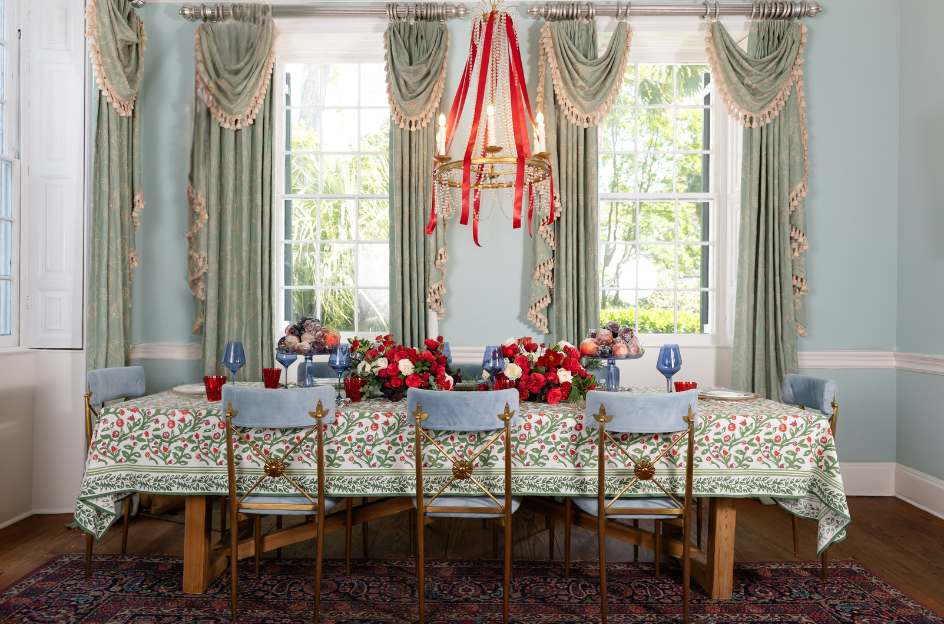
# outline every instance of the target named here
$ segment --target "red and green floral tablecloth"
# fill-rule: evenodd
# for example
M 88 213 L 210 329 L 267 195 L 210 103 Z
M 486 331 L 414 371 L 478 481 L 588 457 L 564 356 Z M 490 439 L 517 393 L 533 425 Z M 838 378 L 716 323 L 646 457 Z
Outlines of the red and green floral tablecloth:
M 850 519 L 834 442 L 826 416 L 767 400 L 732 402 L 700 400 L 696 432 L 694 487 L 695 496 L 743 497 L 768 496 L 790 512 L 819 522 L 818 551 L 844 538 Z M 167 392 L 106 407 L 96 426 L 75 514 L 78 524 L 100 538 L 118 515 L 118 502 L 130 492 L 221 495 L 227 492 L 225 428 L 220 404 Z M 337 424 L 325 427 L 326 493 L 336 496 L 374 496 L 409 495 L 415 492 L 415 466 L 412 453 L 413 427 L 406 422 L 406 404 L 371 400 L 339 407 Z M 582 405 L 521 403 L 521 423 L 513 429 L 513 491 L 520 495 L 594 495 L 596 487 L 596 437 L 587 428 Z M 235 438 L 239 487 L 244 491 L 262 475 L 261 453 L 283 454 L 294 444 L 297 431 L 252 429 L 245 432 L 254 444 Z M 315 442 L 313 437 L 287 460 L 287 471 L 308 491 L 316 490 Z M 503 491 L 503 445 L 497 444 L 478 457 L 476 475 L 493 492 Z M 489 437 L 486 432 L 456 432 L 435 436 L 451 456 L 473 455 Z M 683 491 L 685 447 L 681 445 L 670 454 L 675 466 L 664 460 L 657 463 L 657 476 L 671 492 Z M 622 435 L 621 444 L 638 459 L 653 458 L 671 443 L 671 437 Z M 424 447 L 426 489 L 438 489 L 452 475 L 447 461 L 433 449 Z M 607 491 L 616 493 L 634 473 L 619 451 L 609 457 Z M 292 491 L 284 479 L 267 479 L 255 491 L 283 495 Z M 469 481 L 455 481 L 446 493 L 477 492 Z M 652 482 L 640 482 L 635 495 L 660 494 Z M 635 392 L 654 392 L 655 388 L 634 388 Z

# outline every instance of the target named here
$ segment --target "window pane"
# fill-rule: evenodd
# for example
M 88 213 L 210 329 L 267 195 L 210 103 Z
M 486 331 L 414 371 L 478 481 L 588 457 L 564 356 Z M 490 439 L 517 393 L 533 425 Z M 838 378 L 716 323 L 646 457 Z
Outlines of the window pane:
M 358 317 L 358 331 L 383 333 L 389 331 L 389 291 L 385 289 L 359 289 L 357 293 Z
M 677 89 L 677 104 L 706 104 L 704 93 L 707 82 L 708 75 L 710 70 L 708 65 L 678 65 L 676 69 Z
M 635 103 L 636 95 L 635 68 L 635 64 L 628 64 L 624 74 L 624 77 L 616 103 L 618 105 L 631 105 Z
M 636 321 L 635 291 L 631 290 L 627 291 L 621 290 L 601 290 L 600 323 L 601 328 L 607 322 L 613 320 L 619 322 L 621 326 L 635 327 Z
M 640 162 L 639 183 L 639 191 L 643 193 L 671 193 L 673 189 L 673 179 L 674 175 L 673 158 L 672 154 L 642 154 L 638 157 Z
M 388 194 L 389 166 L 389 155 L 383 155 L 381 156 L 362 156 L 360 160 L 361 164 L 361 192 L 365 194 L 371 194 L 384 195 Z
M 285 313 L 286 318 L 285 321 L 294 323 L 303 316 L 319 317 L 319 313 L 317 309 L 318 291 L 311 289 L 302 289 L 300 290 L 290 290 L 286 292 L 290 295 L 287 299 L 289 303 L 287 303 Z
M 612 110 L 606 118 L 600 131 L 600 149 L 604 151 L 633 151 L 635 143 L 635 111 L 631 109 L 617 109 Z
M 706 266 L 709 247 L 706 245 L 680 245 L 678 248 L 678 288 L 699 288 L 703 286 L 702 279 L 702 267 Z
M 637 271 L 643 267 L 637 267 L 638 254 L 636 245 L 610 244 L 603 244 L 600 250 L 600 269 L 603 287 L 626 288 L 635 288 L 637 283 Z
M 328 77 L 328 66 L 313 64 L 286 64 L 285 95 L 285 104 L 293 106 L 324 106 Z
M 322 285 L 329 286 L 354 286 L 354 244 L 321 244 L 320 276 Z
M 389 148 L 390 115 L 388 109 L 366 109 L 360 111 L 361 150 L 366 151 L 380 151 L 387 152 Z
M 0 45 L 0 99 L 6 99 L 5 85 L 6 71 L 6 63 L 5 46 Z M 0 3 L 0 13 L 3 13 L 3 7 Z M 2 37 L 1 33 L 0 37 Z
M 710 202 L 686 202 L 678 203 L 679 235 L 679 241 L 708 241 L 710 233 L 709 229 L 710 225 L 709 217 L 710 211 Z
M 358 98 L 358 69 L 357 64 L 340 64 L 336 65 L 325 66 L 327 73 L 327 78 L 325 87 L 324 106 L 356 106 Z
M 286 167 L 287 185 L 293 194 L 315 194 L 319 192 L 319 177 L 321 156 L 313 155 L 291 155 L 286 157 Z
M 286 286 L 317 286 L 317 263 L 316 246 L 312 244 L 286 244 L 284 261 L 285 265 L 284 277 Z
M 634 202 L 602 202 L 600 206 L 600 241 L 634 241 L 636 236 L 636 218 Z
M 11 281 L 7 280 L 0 280 L 0 335 L 11 335 L 11 330 L 12 294 Z
M 327 152 L 342 152 L 355 151 L 357 147 L 357 110 L 342 109 L 338 110 L 324 110 L 323 150 Z
M 639 114 L 639 138 L 638 149 L 642 151 L 671 151 L 673 147 L 673 122 L 671 109 L 640 109 Z
M 635 188 L 634 171 L 633 167 L 635 156 L 627 155 L 603 154 L 601 158 L 601 165 L 599 171 L 599 193 L 619 193 L 632 192 Z
M 710 180 L 705 178 L 704 174 L 710 155 L 694 154 L 677 155 L 676 191 L 680 193 L 695 193 L 708 192 L 710 188 Z
M 362 286 L 378 286 L 389 287 L 389 246 L 385 244 L 363 244 L 358 246 L 357 285 Z
M 354 331 L 354 289 L 331 289 L 321 291 L 321 321 L 339 331 Z
M 639 65 L 639 103 L 645 105 L 670 105 L 673 100 L 673 90 L 672 65 Z
M 640 204 L 640 241 L 656 241 L 673 242 L 675 238 L 675 202 L 644 202 Z
M 639 289 L 658 288 L 672 288 L 675 284 L 675 245 L 640 245 Z M 641 292 L 640 297 L 647 297 L 645 293 Z
M 354 156 L 323 156 L 324 172 L 323 193 L 332 195 L 351 194 L 356 193 L 356 161 Z
M 12 190 L 13 185 L 12 176 L 12 163 L 8 161 L 0 160 L 0 216 L 9 217 L 13 217 Z
M 677 293 L 679 306 L 677 322 L 678 326 L 677 331 L 681 334 L 699 334 L 704 332 L 704 326 L 707 322 L 708 308 L 712 294 L 705 291 L 697 292 L 681 291 Z
M 0 276 L 11 276 L 12 268 L 12 222 L 8 221 L 0 221 Z
M 361 240 L 388 240 L 389 236 L 389 204 L 388 200 L 360 200 L 358 235 Z
M 682 151 L 699 150 L 710 150 L 710 141 L 705 132 L 710 109 L 678 109 L 677 114 L 677 149 Z
M 378 63 L 374 64 L 361 64 L 361 106 L 387 106 L 388 102 L 386 88 L 386 77 L 383 63 Z
M 663 333 L 670 334 L 674 332 L 674 293 L 670 291 L 655 291 L 639 301 L 638 316 L 638 329 L 640 333 Z
M 286 111 L 288 118 L 285 141 L 287 151 L 320 151 L 319 130 L 323 110 L 319 109 L 306 108 L 304 109 L 290 109 Z
M 285 200 L 285 228 L 284 235 L 287 240 L 315 240 L 317 236 L 317 220 L 318 200 L 312 199 Z
M 354 240 L 355 206 L 354 200 L 329 199 L 323 199 L 321 203 L 321 240 Z

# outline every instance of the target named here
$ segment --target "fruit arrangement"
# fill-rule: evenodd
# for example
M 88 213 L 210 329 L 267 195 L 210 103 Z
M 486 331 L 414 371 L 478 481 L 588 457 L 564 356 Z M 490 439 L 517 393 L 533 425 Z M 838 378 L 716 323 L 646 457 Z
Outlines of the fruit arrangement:
M 288 325 L 285 330 L 285 336 L 281 337 L 276 348 L 281 353 L 293 353 L 301 355 L 310 354 L 323 354 L 332 351 L 340 342 L 340 334 L 329 326 L 323 325 L 319 319 L 311 317 L 302 317 L 298 323 Z
M 633 329 L 629 327 L 621 327 L 619 322 L 610 320 L 602 328 L 589 330 L 585 339 L 580 343 L 579 348 L 581 355 L 588 357 L 592 357 L 604 359 L 614 358 L 619 359 L 630 358 L 641 354 L 641 348 L 638 337 Z

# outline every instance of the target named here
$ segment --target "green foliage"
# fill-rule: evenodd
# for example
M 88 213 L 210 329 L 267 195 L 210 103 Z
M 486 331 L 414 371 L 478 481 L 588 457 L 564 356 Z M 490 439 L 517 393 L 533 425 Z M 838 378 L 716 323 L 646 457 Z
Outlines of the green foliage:
M 639 307 L 638 332 L 642 334 L 654 334 L 673 333 L 673 312 L 671 308 L 653 308 Z M 618 321 L 621 326 L 633 327 L 636 321 L 634 308 L 602 308 L 600 318 L 601 326 L 611 320 Z M 678 315 L 678 334 L 701 334 L 700 315 L 687 312 L 680 311 Z

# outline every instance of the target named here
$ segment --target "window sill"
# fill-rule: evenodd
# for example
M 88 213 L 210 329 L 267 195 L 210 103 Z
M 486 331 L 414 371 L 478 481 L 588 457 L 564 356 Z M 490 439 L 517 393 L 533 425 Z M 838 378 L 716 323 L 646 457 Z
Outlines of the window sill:
M 8 356 L 24 354 L 30 353 L 32 350 L 28 348 L 24 347 L 0 347 L 0 357 L 4 356 Z

